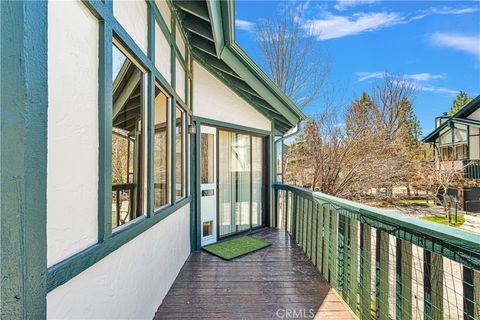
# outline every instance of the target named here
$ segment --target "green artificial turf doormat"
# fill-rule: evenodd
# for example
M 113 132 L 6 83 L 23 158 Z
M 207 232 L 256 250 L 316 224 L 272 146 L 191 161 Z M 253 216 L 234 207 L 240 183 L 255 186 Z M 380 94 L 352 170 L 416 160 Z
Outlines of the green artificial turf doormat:
M 230 260 L 250 253 L 261 249 L 267 247 L 271 245 L 269 242 L 262 240 L 249 236 L 244 236 L 225 241 L 224 241 L 203 247 L 204 250 L 214 255 L 226 260 Z

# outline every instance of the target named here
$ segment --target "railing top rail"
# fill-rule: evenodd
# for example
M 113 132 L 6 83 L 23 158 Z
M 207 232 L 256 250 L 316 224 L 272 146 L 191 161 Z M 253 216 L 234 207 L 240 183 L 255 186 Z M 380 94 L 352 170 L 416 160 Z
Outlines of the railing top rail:
M 376 227 L 383 229 L 391 234 L 398 236 L 429 250 L 438 252 L 443 255 L 460 262 L 465 263 L 465 258 L 471 264 L 477 268 L 480 266 L 480 235 L 473 233 L 435 223 L 414 218 L 392 210 L 384 210 L 359 203 L 303 188 L 295 186 L 282 184 L 275 184 L 274 189 L 291 191 L 313 200 L 331 205 L 333 208 L 338 209 L 340 214 L 346 214 L 341 210 L 345 210 L 351 213 L 349 217 Z M 448 251 L 448 246 L 452 247 Z

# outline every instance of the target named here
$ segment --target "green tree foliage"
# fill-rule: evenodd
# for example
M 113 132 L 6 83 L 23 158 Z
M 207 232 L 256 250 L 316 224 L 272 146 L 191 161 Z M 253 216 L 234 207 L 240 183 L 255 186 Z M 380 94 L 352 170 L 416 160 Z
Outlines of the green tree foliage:
M 449 115 L 453 115 L 465 106 L 471 101 L 474 99 L 470 97 L 465 93 L 466 92 L 460 90 L 459 94 L 457 96 L 453 102 L 452 106 L 449 112 Z

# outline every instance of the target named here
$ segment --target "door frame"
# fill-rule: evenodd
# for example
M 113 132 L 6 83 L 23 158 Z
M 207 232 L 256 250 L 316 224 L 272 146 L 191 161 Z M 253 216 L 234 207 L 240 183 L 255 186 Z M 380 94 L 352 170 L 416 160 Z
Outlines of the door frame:
M 264 163 L 265 167 L 264 174 L 265 184 L 263 225 L 253 229 L 253 230 L 271 225 L 271 212 L 273 197 L 272 187 L 273 181 L 273 158 L 272 154 L 273 150 L 274 128 L 273 123 L 270 131 L 225 122 L 206 118 L 198 116 L 192 116 L 192 121 L 195 125 L 195 138 L 191 140 L 191 153 L 192 158 L 191 173 L 191 188 L 194 197 L 190 209 L 190 235 L 191 251 L 202 250 L 201 241 L 201 207 L 200 202 L 201 198 L 200 175 L 200 129 L 201 125 L 216 127 L 217 129 L 222 129 L 255 135 L 264 137 Z M 241 234 L 232 234 L 235 236 Z M 250 233 L 250 230 L 245 231 Z
M 216 127 L 207 125 L 200 125 L 200 136 L 202 133 L 210 134 L 214 135 L 213 146 L 214 153 L 213 156 L 214 162 L 213 173 L 214 171 L 213 183 L 207 185 L 211 185 L 214 191 L 214 195 L 215 199 L 213 201 L 214 205 L 214 209 L 213 218 L 211 219 L 213 224 L 212 229 L 212 233 L 210 237 L 205 241 L 206 243 L 204 245 L 203 228 L 203 216 L 204 215 L 200 214 L 200 242 L 202 246 L 217 242 L 218 240 L 218 198 L 218 172 L 217 168 L 218 160 L 218 146 L 217 142 L 218 130 Z M 203 191 L 203 185 L 201 181 L 202 160 L 201 157 L 202 150 L 201 139 L 201 135 L 199 148 L 200 152 L 200 187 L 199 191 L 200 203 L 200 212 L 202 211 L 203 203 L 202 205 Z

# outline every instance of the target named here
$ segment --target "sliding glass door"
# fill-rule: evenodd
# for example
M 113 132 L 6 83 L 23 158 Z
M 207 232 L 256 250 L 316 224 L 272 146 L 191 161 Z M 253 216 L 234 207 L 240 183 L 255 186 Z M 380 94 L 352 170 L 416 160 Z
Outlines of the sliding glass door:
M 219 154 L 218 169 L 218 185 L 219 235 L 221 237 L 238 232 L 244 231 L 263 224 L 263 171 L 264 162 L 263 159 L 263 138 L 241 133 L 219 130 L 218 133 L 218 150 Z

